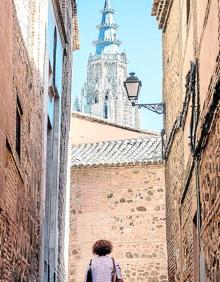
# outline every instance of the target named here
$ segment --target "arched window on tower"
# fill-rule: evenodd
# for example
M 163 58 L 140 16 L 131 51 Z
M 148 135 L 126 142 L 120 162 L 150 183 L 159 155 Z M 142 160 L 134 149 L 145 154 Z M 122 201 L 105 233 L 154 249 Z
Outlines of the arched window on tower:
M 108 90 L 105 96 L 104 111 L 104 118 L 107 119 L 108 119 Z
M 95 95 L 94 99 L 94 103 L 97 104 L 99 103 L 99 99 L 98 92 L 96 92 Z
M 108 106 L 109 105 L 105 104 L 104 109 L 104 118 L 107 119 L 108 119 Z

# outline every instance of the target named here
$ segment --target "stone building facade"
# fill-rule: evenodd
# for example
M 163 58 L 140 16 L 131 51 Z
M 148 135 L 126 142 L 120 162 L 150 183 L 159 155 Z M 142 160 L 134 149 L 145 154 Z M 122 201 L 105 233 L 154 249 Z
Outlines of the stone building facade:
M 163 82 L 164 88 L 163 93 L 166 106 L 166 113 L 164 119 L 165 132 L 164 137 L 165 149 L 164 156 L 166 163 L 165 167 L 167 222 L 168 272 L 170 281 L 206 281 L 215 282 L 220 281 L 220 238 L 219 234 L 220 226 L 220 179 L 219 170 L 220 160 L 219 156 L 220 148 L 220 137 L 219 133 L 220 119 L 220 90 L 219 86 L 220 70 L 220 24 L 219 17 L 220 11 L 219 0 L 168 0 L 164 1 L 154 0 L 153 15 L 156 16 L 163 33 L 163 60 L 164 78 Z
M 126 54 L 120 52 L 121 41 L 117 37 L 117 32 L 118 26 L 114 21 L 114 11 L 111 6 L 110 0 L 105 0 L 104 8 L 101 12 L 102 16 L 101 24 L 97 26 L 99 30 L 98 40 L 94 42 L 96 47 L 95 55 L 90 54 L 87 67 L 87 79 L 82 89 L 80 99 L 76 98 L 74 105 L 74 110 L 83 112 L 84 113 L 88 113 L 121 125 L 132 127 L 139 127 L 139 111 L 136 107 L 132 107 L 127 97 L 126 91 L 123 84 L 127 77 L 127 67 L 128 63 Z
M 164 165 L 161 161 L 161 143 L 158 137 L 130 139 L 118 141 L 106 141 L 89 144 L 80 144 L 72 147 L 71 164 L 72 164 L 71 177 L 70 220 L 69 272 L 69 281 L 74 282 L 83 281 L 86 268 L 92 255 L 91 247 L 96 240 L 105 238 L 112 241 L 114 245 L 113 256 L 120 263 L 125 281 L 167 282 L 167 274 L 166 240 L 165 231 L 165 198 Z
M 46 230 L 45 219 L 49 217 L 46 202 L 48 203 L 47 192 L 49 188 L 48 181 L 48 175 L 52 168 L 47 161 L 49 149 L 48 144 L 48 126 L 51 116 L 52 91 L 56 92 L 55 96 L 60 103 L 56 110 L 60 108 L 60 124 L 56 132 L 56 141 L 59 145 L 58 149 L 53 151 L 53 157 L 57 159 L 59 164 L 57 171 L 54 171 L 54 177 L 58 175 L 57 185 L 52 188 L 57 191 L 57 200 L 56 220 L 57 238 L 56 244 L 57 252 L 55 264 L 53 260 L 53 268 L 56 264 L 56 277 L 51 270 L 51 277 L 56 281 L 65 281 L 64 251 L 64 237 L 66 174 L 67 147 L 70 115 L 70 101 L 72 49 L 78 48 L 77 33 L 76 5 L 75 1 L 18 0 L 1 1 L 0 6 L 1 15 L 0 24 L 0 81 L 1 85 L 0 96 L 0 281 L 49 281 L 44 275 Z M 53 11 L 58 33 L 62 36 L 62 47 L 53 44 L 52 49 L 49 41 L 50 31 L 53 21 L 51 15 Z M 51 76 L 55 70 L 54 61 L 58 68 L 54 82 L 59 84 L 60 89 L 56 90 L 56 84 L 51 83 Z M 50 60 L 50 53 L 55 59 L 52 63 Z M 54 124 L 50 123 L 50 128 L 55 128 Z M 59 39 L 57 35 L 57 44 L 59 44 Z M 54 54 L 55 49 L 59 51 Z

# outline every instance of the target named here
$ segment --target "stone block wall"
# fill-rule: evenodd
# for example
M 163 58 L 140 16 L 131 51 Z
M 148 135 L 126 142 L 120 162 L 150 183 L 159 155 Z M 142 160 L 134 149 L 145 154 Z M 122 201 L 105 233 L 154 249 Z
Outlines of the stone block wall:
M 208 1 L 204 0 L 191 1 L 183 0 L 155 1 L 153 13 L 164 15 L 159 20 L 160 25 L 163 29 L 163 49 L 164 87 L 163 92 L 166 105 L 166 115 L 164 121 L 165 133 L 164 137 L 165 145 L 165 157 L 166 161 L 165 168 L 167 223 L 168 269 L 169 281 L 220 281 L 220 274 L 219 235 L 219 216 L 220 212 L 219 199 L 219 151 L 220 145 L 219 140 L 220 58 L 220 25 L 219 16 L 220 10 L 219 1 L 215 0 Z
M 41 176 L 42 148 L 42 117 L 41 113 L 42 105 L 42 93 L 37 79 L 38 73 L 34 65 L 32 65 L 22 34 L 13 1 L 1 1 L 0 6 L 1 13 L 0 26 L 0 37 L 1 41 L 0 54 L 1 81 L 0 98 L 0 161 L 0 281 L 39 281 L 39 261 L 40 239 L 40 222 Z M 21 143 L 20 156 L 16 148 L 16 110 L 18 103 L 21 111 Z
M 83 281 L 86 268 L 92 255 L 91 249 L 92 245 L 96 240 L 104 238 L 112 241 L 114 246 L 113 256 L 121 265 L 125 281 L 129 282 L 134 281 L 141 281 L 152 282 L 167 281 L 167 264 L 165 226 L 165 198 L 164 175 L 164 168 L 163 164 L 156 164 L 154 165 L 120 166 L 118 167 L 90 167 L 81 168 L 73 167 L 71 175 L 70 225 L 69 268 L 69 281 L 74 282 L 79 282 Z
M 205 261 L 206 270 L 207 282 L 216 281 L 214 282 L 220 281 L 220 108 L 219 106 L 217 111 L 216 116 L 206 149 L 204 150 L 200 166 L 201 184 L 201 197 L 202 215 L 201 213 L 202 221 L 201 237 L 202 241 L 201 246 Z M 220 93 L 218 91 L 218 96 Z

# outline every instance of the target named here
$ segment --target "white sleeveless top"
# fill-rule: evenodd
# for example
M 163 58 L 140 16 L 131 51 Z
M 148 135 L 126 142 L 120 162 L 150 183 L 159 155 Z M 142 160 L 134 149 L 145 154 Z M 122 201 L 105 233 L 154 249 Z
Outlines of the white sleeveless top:
M 92 281 L 95 282 L 111 282 L 113 269 L 113 261 L 111 257 L 107 256 L 99 256 L 92 259 L 91 269 L 92 271 Z M 122 279 L 121 270 L 119 264 L 118 265 L 115 261 L 116 271 L 118 279 Z M 87 273 L 89 268 L 89 266 L 86 272 L 85 281 L 86 282 Z

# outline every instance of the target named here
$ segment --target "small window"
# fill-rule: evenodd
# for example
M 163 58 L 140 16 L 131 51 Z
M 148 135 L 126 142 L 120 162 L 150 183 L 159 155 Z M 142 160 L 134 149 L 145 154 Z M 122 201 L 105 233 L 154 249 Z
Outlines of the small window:
M 186 15 L 187 23 L 188 25 L 190 15 L 190 11 L 191 7 L 190 8 L 191 4 L 191 0 L 186 0 Z
M 21 153 L 21 121 L 22 111 L 20 103 L 18 97 L 17 97 L 16 114 L 16 151 L 20 159 Z
M 106 96 L 105 94 L 105 98 L 104 113 L 104 118 L 107 119 L 108 119 L 108 90 Z
M 94 103 L 97 104 L 99 103 L 99 94 L 97 90 L 94 95 Z
M 109 105 L 105 104 L 104 109 L 104 118 L 107 119 L 108 119 L 108 106 Z
M 50 60 L 49 61 L 48 76 L 49 85 L 53 85 L 53 72 Z
M 99 100 L 98 101 L 98 96 L 95 96 L 95 104 L 98 104 Z

